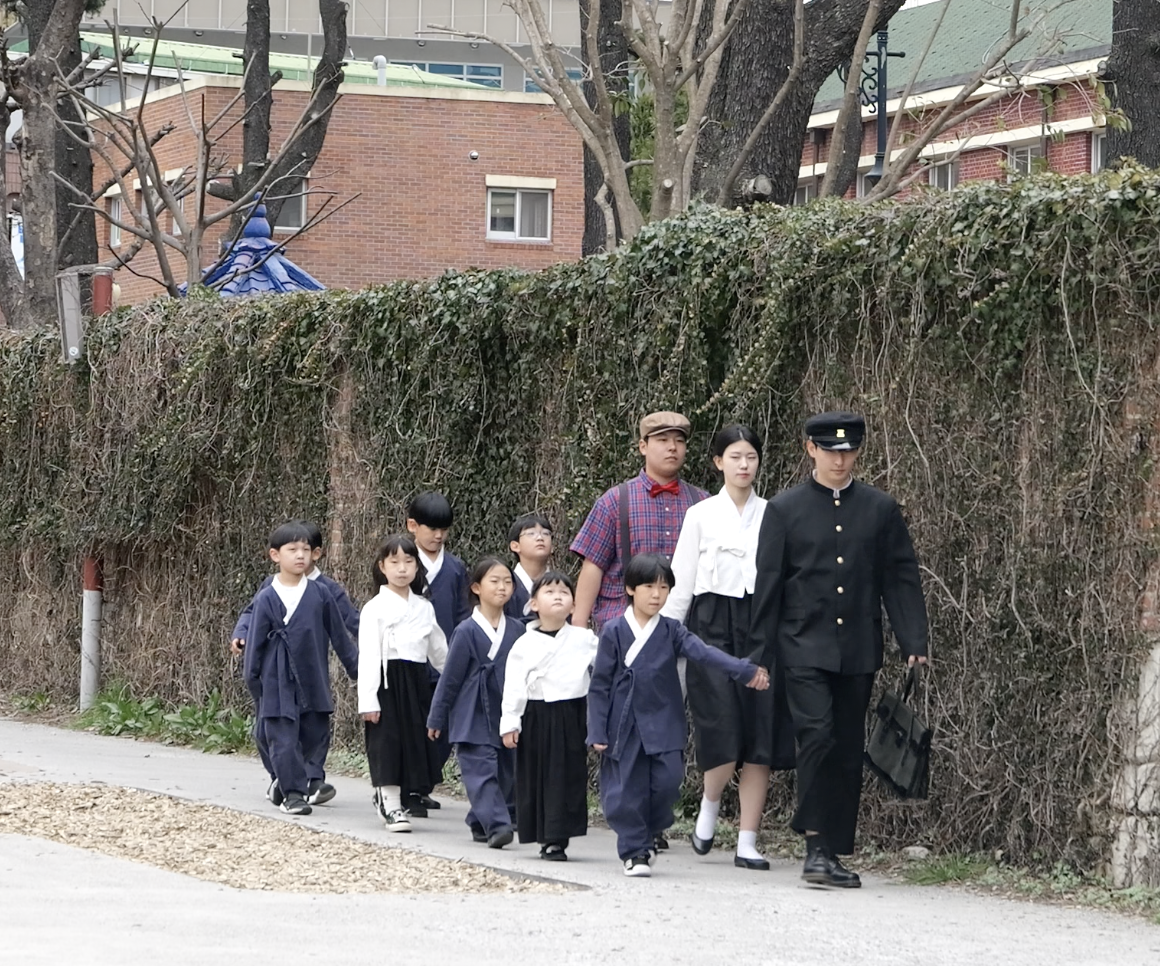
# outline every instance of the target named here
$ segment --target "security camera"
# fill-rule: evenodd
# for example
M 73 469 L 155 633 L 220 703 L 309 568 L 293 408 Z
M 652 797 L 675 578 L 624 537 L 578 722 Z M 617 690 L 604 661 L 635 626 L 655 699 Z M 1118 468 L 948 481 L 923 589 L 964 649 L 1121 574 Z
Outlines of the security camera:
M 474 150 L 470 151 L 468 156 L 471 161 L 477 161 L 480 156 L 478 151 Z

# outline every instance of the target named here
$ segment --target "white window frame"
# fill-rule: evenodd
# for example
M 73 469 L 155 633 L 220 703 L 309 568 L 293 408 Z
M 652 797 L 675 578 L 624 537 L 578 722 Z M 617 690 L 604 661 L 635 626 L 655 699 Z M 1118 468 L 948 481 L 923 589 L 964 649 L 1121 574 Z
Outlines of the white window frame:
M 1106 130 L 1093 130 L 1091 134 L 1091 148 L 1090 171 L 1093 173 L 1098 173 L 1103 170 L 1106 162 L 1107 135 Z
M 487 178 L 487 200 L 485 214 L 486 240 L 494 241 L 518 242 L 528 244 L 551 244 L 552 238 L 554 203 L 555 179 L 514 179 L 491 176 Z M 546 194 L 548 201 L 547 232 L 546 236 L 523 236 L 519 234 L 521 221 L 522 198 L 525 193 Z M 511 232 L 493 231 L 491 226 L 492 198 L 494 192 L 515 193 L 516 203 L 514 221 L 515 229 Z
M 294 204 L 298 206 L 299 212 L 299 223 L 295 225 L 271 224 L 272 232 L 287 234 L 299 231 L 304 227 L 308 219 L 307 200 L 308 180 L 304 178 L 297 193 L 297 197 L 289 197 L 285 199 L 279 212 L 280 217 L 287 210 L 287 206 Z
M 1041 139 L 1033 142 L 1008 145 L 1006 152 L 1006 159 L 1008 168 L 1007 181 L 1012 181 L 1019 177 L 1033 174 L 1035 170 L 1035 160 L 1039 158 L 1046 158 L 1046 149 Z M 1021 157 L 1026 157 L 1026 166 L 1024 167 Z
M 120 248 L 122 244 L 122 228 L 110 220 L 109 226 L 108 245 L 109 249 Z M 123 221 L 123 205 L 120 193 L 110 197 L 109 210 L 110 218 Z
M 957 159 L 949 159 L 930 164 L 928 172 L 928 184 L 933 188 L 940 190 L 952 191 L 959 184 L 959 168 Z M 943 171 L 948 174 L 949 184 L 945 185 L 940 184 L 940 175 Z
M 181 237 L 182 233 L 176 213 L 171 213 L 172 234 L 176 237 Z M 182 196 L 176 199 L 177 209 L 184 218 L 186 196 Z
M 856 180 L 856 197 L 861 198 L 866 197 L 871 191 L 873 187 L 867 183 L 866 179 L 870 172 L 869 169 L 866 171 L 859 171 Z
M 817 199 L 818 195 L 818 183 L 816 179 L 808 179 L 799 182 L 795 189 L 792 206 L 803 206 Z

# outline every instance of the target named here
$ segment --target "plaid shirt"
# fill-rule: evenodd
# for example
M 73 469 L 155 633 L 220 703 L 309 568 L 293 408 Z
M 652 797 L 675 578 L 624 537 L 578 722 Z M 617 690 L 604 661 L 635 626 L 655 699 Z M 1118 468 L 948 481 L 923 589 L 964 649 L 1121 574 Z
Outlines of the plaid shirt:
M 597 629 L 623 613 L 628 603 L 622 580 L 623 572 L 620 542 L 620 516 L 618 486 L 605 492 L 595 503 L 584 524 L 570 546 L 571 551 L 598 566 L 603 572 L 601 587 L 592 614 Z M 651 498 L 650 489 L 655 483 L 643 472 L 628 482 L 630 543 L 633 554 L 645 552 L 660 553 L 670 557 L 674 552 L 685 513 L 689 507 L 707 497 L 706 492 L 683 481 L 679 483 L 679 494 L 663 493 Z

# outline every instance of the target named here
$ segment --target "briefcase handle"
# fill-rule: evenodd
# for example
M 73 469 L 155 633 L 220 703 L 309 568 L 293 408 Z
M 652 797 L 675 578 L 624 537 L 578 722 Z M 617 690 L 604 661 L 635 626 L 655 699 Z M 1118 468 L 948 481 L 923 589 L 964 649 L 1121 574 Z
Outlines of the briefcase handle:
M 908 702 L 911 694 L 917 685 L 919 672 L 919 668 L 923 666 L 917 663 L 908 668 L 902 697 L 903 703 Z

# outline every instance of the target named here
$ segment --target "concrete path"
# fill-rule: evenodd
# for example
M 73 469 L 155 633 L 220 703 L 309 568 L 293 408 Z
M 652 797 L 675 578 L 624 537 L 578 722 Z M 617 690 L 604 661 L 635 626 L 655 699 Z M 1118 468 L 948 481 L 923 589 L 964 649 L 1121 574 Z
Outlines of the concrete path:
M 463 858 L 508 871 L 556 878 L 582 887 L 562 894 L 466 896 L 314 895 L 241 891 L 21 835 L 0 835 L 0 964 L 92 966 L 321 963 L 330 966 L 451 966 L 455 964 L 732 964 L 889 964 L 893 966 L 1089 966 L 1156 966 L 1160 961 L 1160 927 L 1114 915 L 975 896 L 952 889 L 909 887 L 868 875 L 859 891 L 833 892 L 803 887 L 797 864 L 779 863 L 767 874 L 734 869 L 729 852 L 699 858 L 681 843 L 658 860 L 653 879 L 627 879 L 621 874 L 610 832 L 595 829 L 570 847 L 568 864 L 544 864 L 533 845 L 492 851 L 469 840 L 462 803 L 448 802 L 407 837 L 386 834 L 371 808 L 366 782 L 333 777 L 339 796 L 307 818 L 293 819 L 273 810 L 264 799 L 264 776 L 256 759 L 212 755 L 0 719 L 0 797 L 4 781 L 100 782 L 139 788 L 306 824 L 372 841 L 388 840 L 446 858 Z

